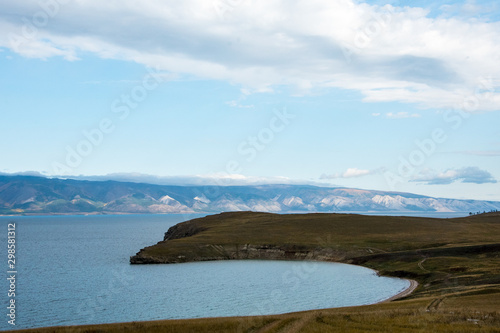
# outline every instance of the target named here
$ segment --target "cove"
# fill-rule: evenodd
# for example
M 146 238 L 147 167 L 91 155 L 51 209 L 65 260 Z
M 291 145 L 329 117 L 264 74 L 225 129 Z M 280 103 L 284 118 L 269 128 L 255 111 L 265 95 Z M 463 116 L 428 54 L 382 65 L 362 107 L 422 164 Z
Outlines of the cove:
M 264 315 L 316 309 L 371 304 L 385 300 L 409 287 L 409 281 L 400 279 L 378 276 L 374 270 L 358 266 L 335 263 L 303 261 L 231 260 L 165 265 L 132 266 L 145 272 L 152 283 L 156 285 L 155 291 L 165 297 L 155 297 L 157 304 L 151 307 L 156 308 L 169 304 L 168 308 L 157 319 L 169 317 L 184 318 L 188 313 L 190 318 L 205 317 Z M 151 306 L 151 297 L 143 303 L 144 307 Z M 171 284 L 164 284 L 167 279 Z
M 190 217 L 176 215 L 88 216 L 0 217 L 0 225 L 6 230 L 8 223 L 16 223 L 17 264 L 16 329 L 52 326 L 108 323 L 165 319 L 274 314 L 306 310 L 377 303 L 394 295 L 410 286 L 408 281 L 389 277 L 379 277 L 374 270 L 358 266 L 323 262 L 293 261 L 222 261 L 200 262 L 170 265 L 129 265 L 129 258 L 138 249 L 157 241 L 169 227 Z M 3 320 L 1 330 L 12 329 Z M 6 242 L 6 233 L 1 233 L 1 241 Z

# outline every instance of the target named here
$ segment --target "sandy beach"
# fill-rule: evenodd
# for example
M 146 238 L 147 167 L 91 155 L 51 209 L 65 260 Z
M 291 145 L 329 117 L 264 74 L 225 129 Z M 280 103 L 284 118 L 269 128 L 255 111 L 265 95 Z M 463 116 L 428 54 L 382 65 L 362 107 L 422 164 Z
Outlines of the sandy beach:
M 387 299 L 377 303 L 376 304 L 388 302 L 405 297 L 411 294 L 418 286 L 418 282 L 414 280 L 408 279 L 409 282 L 410 280 L 410 285 L 408 288 L 401 292 Z

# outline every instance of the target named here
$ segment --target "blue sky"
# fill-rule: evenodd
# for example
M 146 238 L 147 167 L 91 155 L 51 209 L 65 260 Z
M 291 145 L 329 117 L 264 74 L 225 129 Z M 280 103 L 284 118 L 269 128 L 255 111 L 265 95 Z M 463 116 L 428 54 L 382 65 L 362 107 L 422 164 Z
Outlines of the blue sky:
M 302 183 L 410 192 L 440 197 L 500 200 L 500 22 L 500 7 L 493 1 L 452 1 L 438 2 L 324 0 L 287 2 L 283 0 L 147 1 L 85 1 L 55 0 L 11 2 L 0 0 L 0 22 L 0 172 L 11 173 L 31 171 L 50 176 L 97 176 L 113 174 L 153 175 L 161 183 L 213 184 Z

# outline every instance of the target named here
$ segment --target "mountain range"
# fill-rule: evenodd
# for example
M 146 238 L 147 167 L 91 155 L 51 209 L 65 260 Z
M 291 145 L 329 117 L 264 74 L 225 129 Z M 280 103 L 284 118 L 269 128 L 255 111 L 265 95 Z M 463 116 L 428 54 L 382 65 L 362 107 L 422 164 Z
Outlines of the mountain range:
M 496 201 L 465 200 L 438 198 L 406 193 L 332 187 L 322 187 L 306 185 L 190 186 L 178 186 L 112 181 L 92 181 L 17 175 L 0 175 L 0 215 L 31 214 L 100 214 L 139 213 L 211 213 L 229 211 L 255 211 L 285 213 L 298 212 L 480 212 L 500 209 L 500 202 Z

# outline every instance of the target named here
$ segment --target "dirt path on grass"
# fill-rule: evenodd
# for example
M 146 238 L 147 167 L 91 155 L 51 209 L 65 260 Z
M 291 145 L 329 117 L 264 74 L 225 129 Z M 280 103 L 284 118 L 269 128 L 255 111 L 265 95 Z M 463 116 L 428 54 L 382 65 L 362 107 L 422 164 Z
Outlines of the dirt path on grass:
M 428 259 L 426 258 L 425 258 L 418 263 L 419 268 L 425 272 L 430 272 L 430 271 L 426 269 L 421 265 Z

